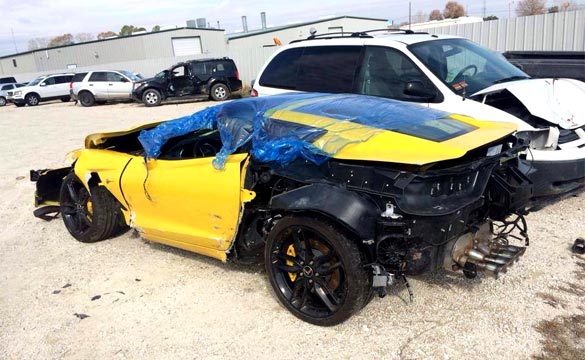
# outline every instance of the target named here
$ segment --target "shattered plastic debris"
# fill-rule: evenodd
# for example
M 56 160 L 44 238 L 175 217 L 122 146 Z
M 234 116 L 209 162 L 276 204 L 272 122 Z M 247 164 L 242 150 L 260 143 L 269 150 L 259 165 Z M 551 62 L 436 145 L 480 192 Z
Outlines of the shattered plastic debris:
M 58 294 L 62 291 L 60 290 L 55 290 L 51 293 L 54 294 Z
M 69 283 L 65 284 L 62 288 L 67 288 L 73 285 Z
M 228 157 L 239 148 L 250 143 L 250 154 L 259 162 L 273 162 L 280 166 L 286 166 L 300 157 L 317 164 L 321 164 L 349 144 L 365 141 L 381 131 L 388 130 L 425 137 L 425 131 L 431 131 L 431 126 L 425 126 L 427 122 L 448 117 L 447 113 L 393 100 L 353 94 L 342 94 L 297 93 L 258 98 L 250 98 L 228 102 L 205 109 L 188 116 L 166 122 L 150 130 L 143 130 L 138 137 L 144 149 L 147 158 L 156 158 L 160 155 L 162 147 L 169 139 L 203 129 L 218 129 L 223 146 L 212 163 L 216 169 L 223 169 Z M 435 126 L 432 131 L 437 131 Z
M 585 253 L 585 239 L 583 238 L 577 238 L 574 242 L 572 249 L 573 252 L 580 255 L 584 255 Z
M 89 315 L 81 313 L 74 313 L 73 315 L 82 320 L 86 318 L 91 317 Z
M 91 300 L 92 301 L 93 301 L 97 300 L 101 298 L 101 295 L 96 295 L 92 297 Z

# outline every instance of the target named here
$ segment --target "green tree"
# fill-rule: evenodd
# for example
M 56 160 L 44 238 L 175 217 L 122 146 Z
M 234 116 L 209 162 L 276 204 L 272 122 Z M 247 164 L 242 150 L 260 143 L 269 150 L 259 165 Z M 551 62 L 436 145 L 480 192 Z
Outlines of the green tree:
M 161 27 L 159 25 L 155 25 L 152 29 L 151 31 L 153 32 L 157 32 L 161 30 Z
M 128 36 L 140 31 L 146 31 L 146 29 L 142 27 L 137 27 L 133 25 L 124 25 L 121 29 L 119 33 L 119 36 Z
M 490 15 L 483 18 L 484 21 L 498 20 L 498 17 L 494 15 Z

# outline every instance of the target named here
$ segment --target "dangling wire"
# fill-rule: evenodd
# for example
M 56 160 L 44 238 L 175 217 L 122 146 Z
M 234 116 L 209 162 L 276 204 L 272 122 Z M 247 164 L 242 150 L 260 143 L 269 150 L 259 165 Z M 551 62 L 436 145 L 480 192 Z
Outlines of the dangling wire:
M 146 184 L 148 180 L 149 176 L 149 168 L 147 162 L 147 158 L 145 155 L 144 160 L 144 162 L 146 170 L 146 176 L 143 183 L 143 188 L 145 195 L 148 200 L 152 202 L 153 200 L 148 192 L 147 187 L 146 189 Z

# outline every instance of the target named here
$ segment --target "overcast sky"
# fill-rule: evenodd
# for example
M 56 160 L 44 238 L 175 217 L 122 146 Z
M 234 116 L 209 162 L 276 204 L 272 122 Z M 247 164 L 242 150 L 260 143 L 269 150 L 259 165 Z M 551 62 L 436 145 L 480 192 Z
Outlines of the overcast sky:
M 205 17 L 212 27 L 217 26 L 217 21 L 229 33 L 241 30 L 241 15 L 247 15 L 249 30 L 260 27 L 260 11 L 266 11 L 268 26 L 276 26 L 298 21 L 309 21 L 332 15 L 338 16 L 347 15 L 392 19 L 398 23 L 408 20 L 408 0 L 384 0 L 273 0 L 269 1 L 247 0 L 175 0 L 171 1 L 151 0 L 104 0 L 100 1 L 42 0 L 0 0 L 0 56 L 28 50 L 27 45 L 29 39 L 39 37 L 52 37 L 68 33 L 73 34 L 87 32 L 94 34 L 110 30 L 116 32 L 125 24 L 145 27 L 149 31 L 155 24 L 164 27 L 185 26 L 186 20 Z M 507 18 L 509 0 L 459 0 L 465 6 L 470 16 L 482 16 L 485 3 L 487 14 Z M 433 9 L 443 9 L 447 0 L 412 0 L 412 14 L 422 11 L 427 14 Z M 554 5 L 559 0 L 548 0 L 548 6 Z

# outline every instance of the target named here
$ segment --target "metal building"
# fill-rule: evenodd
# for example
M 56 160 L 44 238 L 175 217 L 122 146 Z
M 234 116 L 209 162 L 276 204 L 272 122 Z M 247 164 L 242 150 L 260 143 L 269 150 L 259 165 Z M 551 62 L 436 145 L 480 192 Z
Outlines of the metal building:
M 17 81 L 28 81 L 41 74 L 70 71 L 77 72 L 82 70 L 109 69 L 123 69 L 144 74 L 150 76 L 177 62 L 189 59 L 227 56 L 227 51 L 224 30 L 205 28 L 186 28 L 179 28 L 112 38 L 31 51 L 7 56 L 0 57 L 0 75 L 10 75 L 16 77 Z
M 320 20 L 274 27 L 267 27 L 265 13 L 260 13 L 262 28 L 260 29 L 247 31 L 247 17 L 242 17 L 244 32 L 225 35 L 228 42 L 228 55 L 236 61 L 243 83 L 249 85 L 251 80 L 256 76 L 265 62 L 278 48 L 278 43 L 285 45 L 294 40 L 303 39 L 308 37 L 312 28 L 319 34 L 323 34 L 335 32 L 343 32 L 350 33 L 359 31 L 388 28 L 388 23 L 386 19 L 381 19 L 347 16 L 334 17 Z

